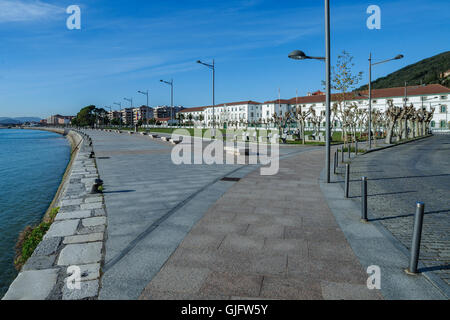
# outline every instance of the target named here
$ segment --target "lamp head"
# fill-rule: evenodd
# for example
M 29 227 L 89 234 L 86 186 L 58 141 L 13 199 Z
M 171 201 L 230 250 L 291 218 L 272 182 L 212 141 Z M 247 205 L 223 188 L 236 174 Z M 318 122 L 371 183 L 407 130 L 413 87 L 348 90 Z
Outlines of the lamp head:
M 303 51 L 299 50 L 294 50 L 287 56 L 290 58 L 296 60 L 302 60 L 307 59 L 307 57 L 305 53 Z
M 399 54 L 393 59 L 397 60 L 402 59 L 404 56 L 401 54 Z

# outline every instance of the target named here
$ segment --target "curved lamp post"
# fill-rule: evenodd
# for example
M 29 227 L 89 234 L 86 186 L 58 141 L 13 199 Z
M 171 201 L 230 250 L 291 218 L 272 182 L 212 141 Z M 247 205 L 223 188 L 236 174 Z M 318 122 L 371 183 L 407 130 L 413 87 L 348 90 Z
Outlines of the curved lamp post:
M 203 62 L 199 60 L 196 62 L 199 64 L 201 64 L 211 69 L 212 71 L 212 96 L 213 118 L 213 129 L 212 136 L 216 137 L 215 136 L 215 125 L 216 121 L 215 116 L 215 62 L 213 58 L 212 64 L 208 64 Z
M 129 98 L 124 98 L 124 100 L 125 100 L 129 102 L 130 102 L 131 106 L 131 109 L 133 109 L 133 99 L 131 98 L 127 99 Z M 134 123 L 133 114 L 133 110 L 130 112 L 132 112 L 131 119 L 131 127 Z
M 289 58 L 296 60 L 301 60 L 312 59 L 324 61 L 326 66 L 326 131 L 326 155 L 325 159 L 326 173 L 326 183 L 330 183 L 330 120 L 330 105 L 331 101 L 330 98 L 331 94 L 330 79 L 330 26 L 330 11 L 329 0 L 325 0 L 325 57 L 319 57 L 307 56 L 303 51 L 299 50 L 295 50 L 288 55 Z
M 371 112 L 372 108 L 372 97 L 371 78 L 372 66 L 379 64 L 385 63 L 394 60 L 398 60 L 403 58 L 404 56 L 401 54 L 399 54 L 393 58 L 374 63 L 372 63 L 372 55 L 370 52 L 369 57 L 369 93 L 368 100 L 369 98 L 368 117 L 368 140 L 369 150 L 371 149 L 372 145 L 372 133 L 371 122 L 372 116 Z
M 149 107 L 149 92 L 148 90 L 146 91 L 138 91 L 138 93 L 145 95 L 146 95 L 147 101 L 147 102 L 146 106 Z
M 173 79 L 170 80 L 172 81 L 168 81 L 160 80 L 161 83 L 164 83 L 171 86 L 171 119 L 173 123 Z

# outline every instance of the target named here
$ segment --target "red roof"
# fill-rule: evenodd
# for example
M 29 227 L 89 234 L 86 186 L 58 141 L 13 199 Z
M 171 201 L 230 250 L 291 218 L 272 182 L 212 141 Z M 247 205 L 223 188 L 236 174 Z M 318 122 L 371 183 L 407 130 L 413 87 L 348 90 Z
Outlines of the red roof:
M 155 120 L 162 122 L 168 121 L 172 119 L 169 117 L 165 118 L 158 118 Z
M 180 113 L 195 112 L 199 111 L 203 111 L 206 107 L 193 107 L 195 108 L 190 108 L 184 109 L 181 111 L 180 112 Z
M 439 84 L 432 84 L 425 86 L 407 86 L 407 96 L 413 96 L 430 95 L 435 94 L 450 93 L 450 89 L 446 87 Z M 405 93 L 405 87 L 393 87 L 395 88 L 375 89 L 372 90 L 372 98 L 376 99 L 378 98 L 382 98 L 403 97 Z M 326 96 L 322 95 L 318 95 L 316 96 L 307 96 L 295 98 L 290 99 L 290 104 L 295 104 L 297 100 L 298 104 L 308 103 L 321 103 L 325 102 Z M 358 96 L 356 92 L 351 92 L 346 94 L 346 100 L 364 100 L 368 98 L 364 96 Z M 334 101 L 339 98 L 339 94 L 331 94 L 331 100 Z M 368 95 L 368 90 L 364 90 L 359 92 L 363 95 Z

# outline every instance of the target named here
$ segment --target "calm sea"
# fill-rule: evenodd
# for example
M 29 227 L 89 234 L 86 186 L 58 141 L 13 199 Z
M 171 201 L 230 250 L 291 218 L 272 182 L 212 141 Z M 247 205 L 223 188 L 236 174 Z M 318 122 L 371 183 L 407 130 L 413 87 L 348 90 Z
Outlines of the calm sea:
M 41 220 L 52 200 L 58 188 L 67 165 L 70 159 L 70 143 L 61 135 L 43 131 L 12 129 L 0 129 L 0 298 L 4 295 L 17 274 L 14 267 L 13 262 L 15 252 L 14 248 L 19 233 L 23 230 L 25 226 L 38 224 Z

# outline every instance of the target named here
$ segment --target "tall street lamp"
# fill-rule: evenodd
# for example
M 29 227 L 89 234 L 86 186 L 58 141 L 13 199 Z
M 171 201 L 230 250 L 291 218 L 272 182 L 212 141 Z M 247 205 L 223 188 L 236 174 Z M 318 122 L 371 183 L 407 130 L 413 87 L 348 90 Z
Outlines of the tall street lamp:
M 133 109 L 133 100 L 132 98 L 128 99 L 129 98 L 124 98 L 124 100 L 125 100 L 129 102 L 130 102 L 131 106 L 131 109 Z M 134 123 L 133 114 L 133 110 L 130 112 L 132 112 L 131 117 L 131 127 Z
M 121 114 L 120 115 L 120 126 L 122 126 L 123 121 L 122 117 L 123 119 L 122 108 L 122 103 L 120 102 L 115 102 L 112 104 L 119 106 Z
M 213 58 L 212 64 L 203 63 L 202 61 L 198 60 L 197 63 L 200 64 L 201 64 L 211 69 L 212 71 L 212 97 L 213 115 L 213 129 L 212 136 L 215 137 L 215 121 L 216 123 L 215 114 L 215 62 Z
M 171 119 L 173 123 L 173 80 L 172 78 L 170 82 L 168 81 L 160 80 L 160 82 L 164 83 L 171 86 Z
M 297 60 L 313 59 L 320 60 L 324 61 L 326 65 L 326 155 L 325 159 L 326 173 L 326 183 L 330 183 L 330 137 L 331 133 L 330 126 L 330 105 L 331 101 L 330 98 L 331 94 L 330 77 L 331 79 L 330 72 L 331 68 L 330 61 L 330 13 L 329 0 L 325 0 L 325 46 L 326 48 L 325 53 L 325 57 L 317 57 L 307 56 L 304 52 L 299 50 L 295 50 L 289 54 L 289 58 Z
M 146 91 L 138 91 L 138 93 L 145 95 L 146 95 L 147 101 L 147 102 L 146 106 L 149 107 L 149 92 L 148 90 Z
M 371 112 L 372 108 L 372 95 L 371 80 L 372 66 L 388 62 L 394 60 L 398 60 L 403 58 L 404 56 L 401 54 L 399 54 L 393 58 L 378 62 L 374 63 L 372 63 L 372 55 L 370 52 L 369 57 L 369 95 L 368 100 L 369 98 L 368 117 L 368 135 L 369 149 L 371 149 L 372 145 L 372 133 L 371 122 L 372 116 Z

